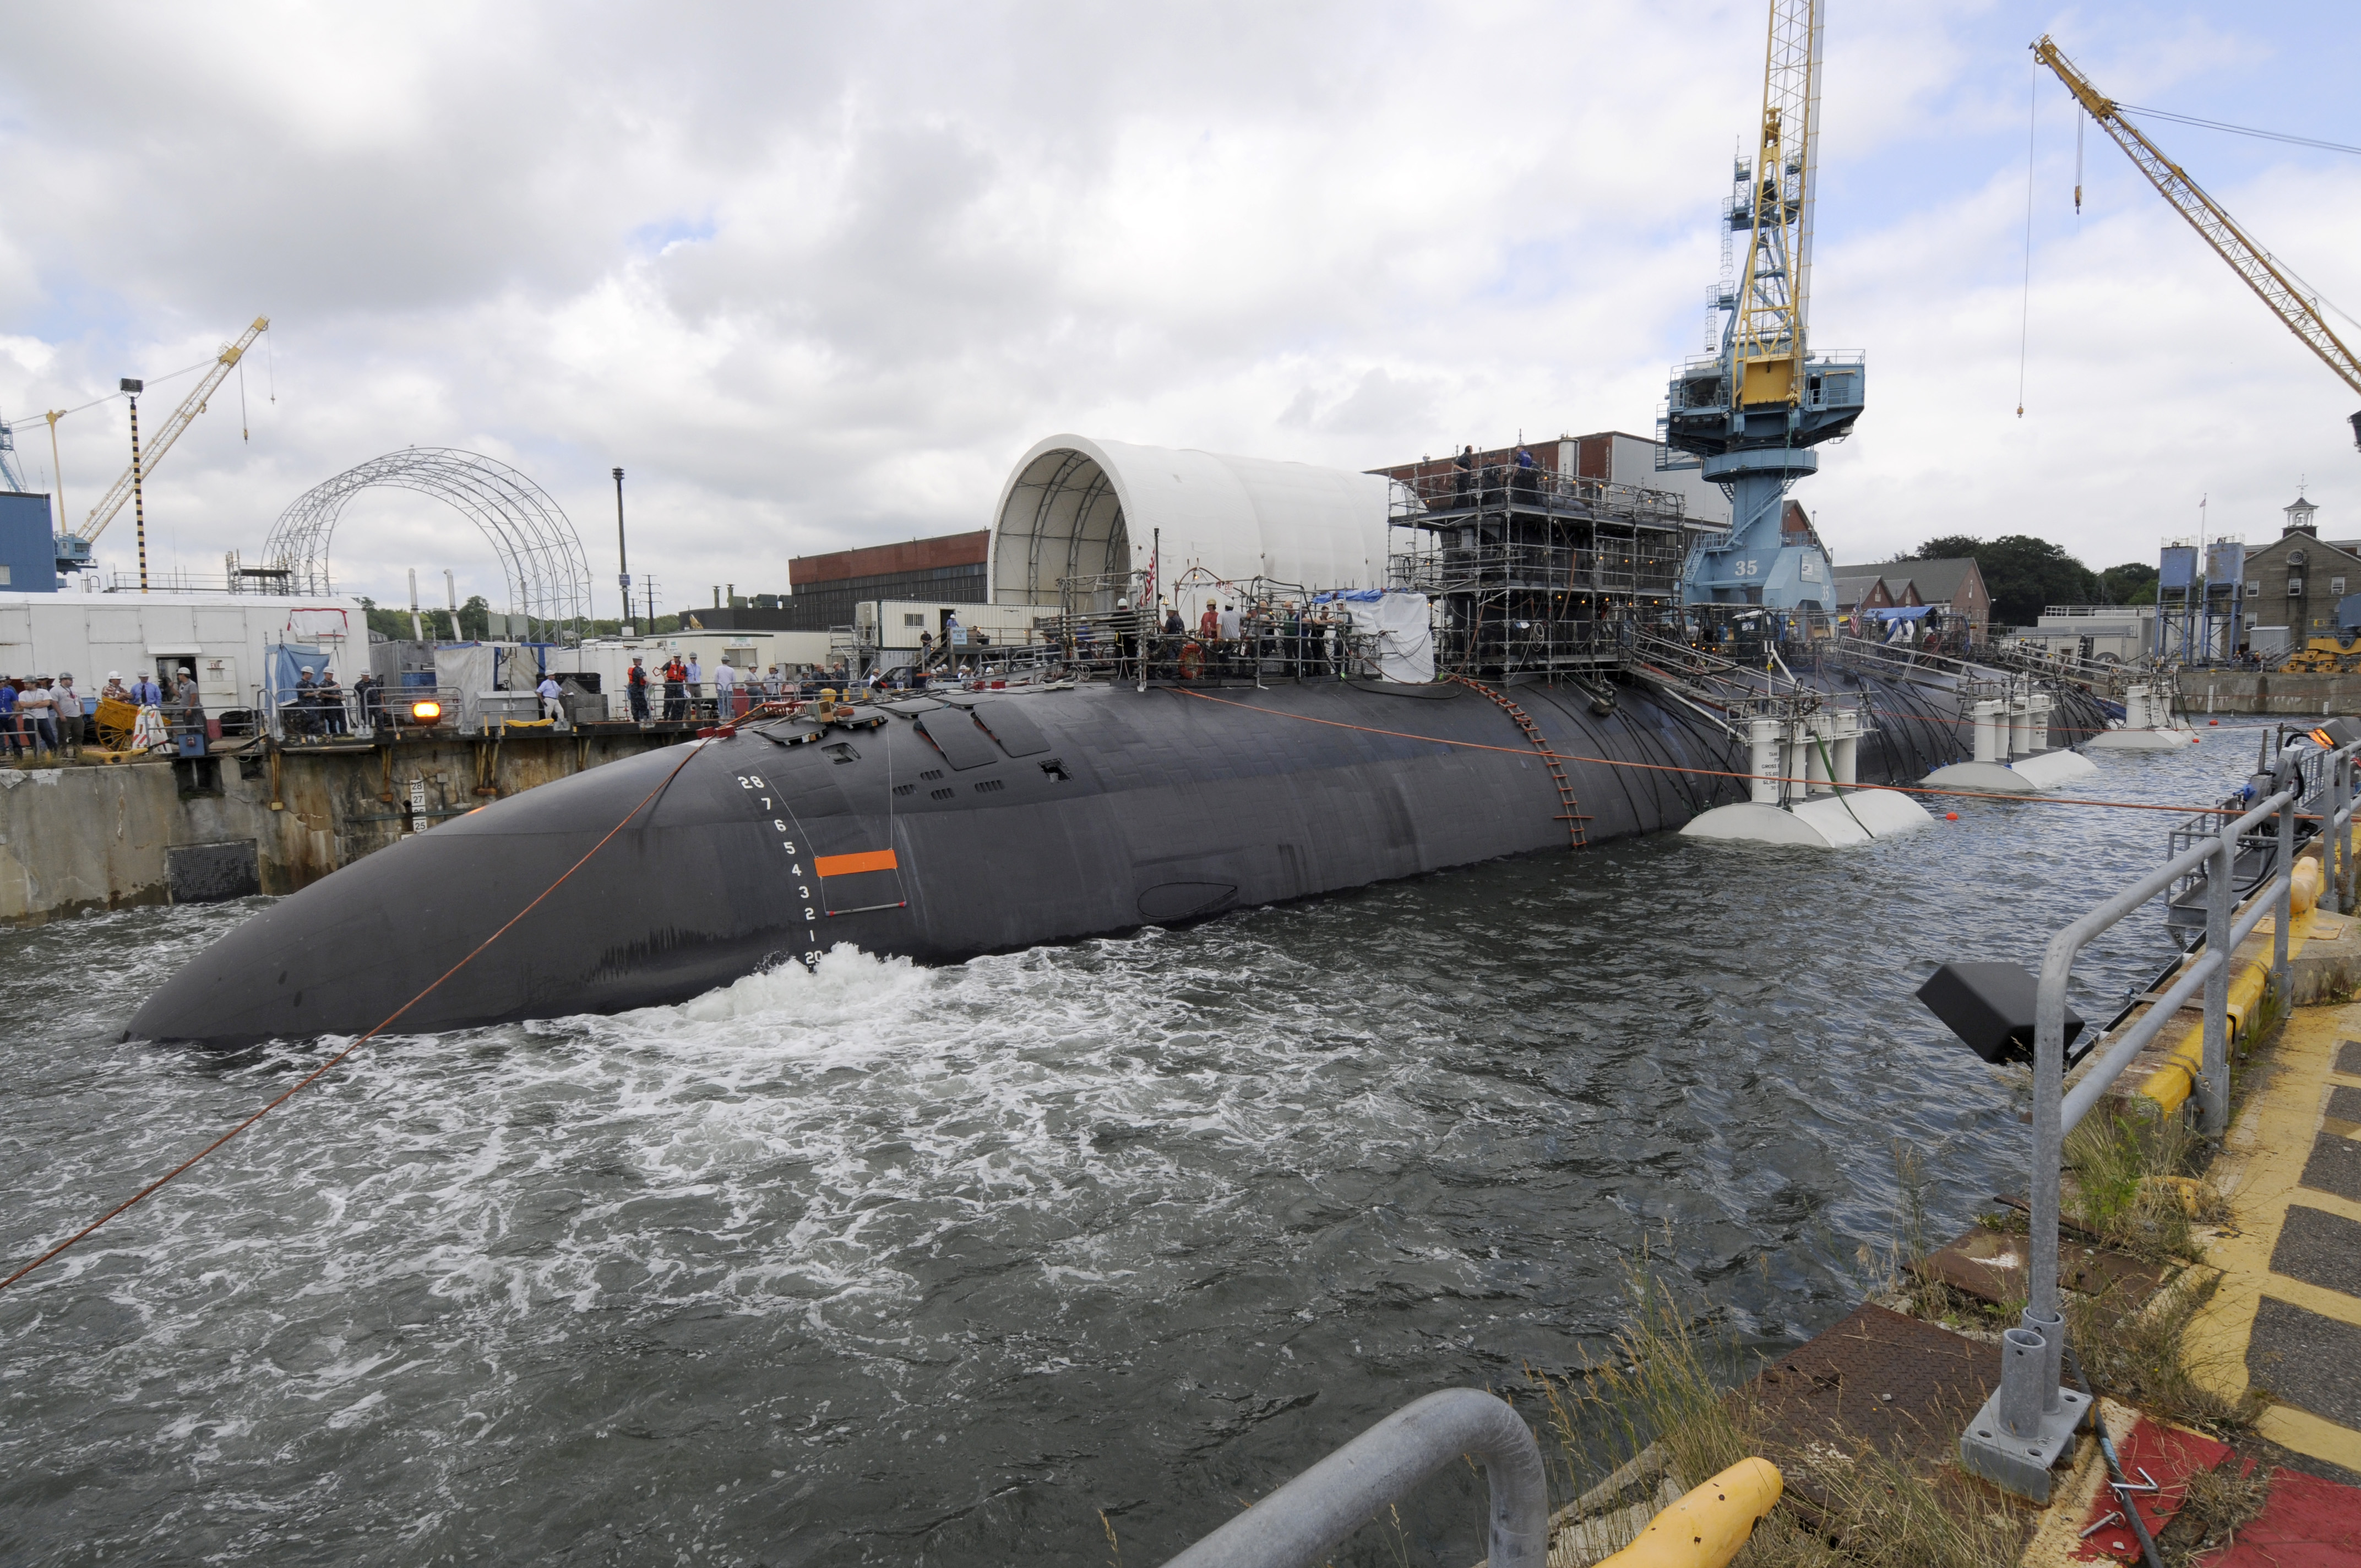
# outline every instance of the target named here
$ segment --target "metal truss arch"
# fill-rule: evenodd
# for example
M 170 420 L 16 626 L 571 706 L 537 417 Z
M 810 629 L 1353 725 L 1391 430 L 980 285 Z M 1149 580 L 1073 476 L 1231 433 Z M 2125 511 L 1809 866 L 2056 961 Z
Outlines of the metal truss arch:
M 345 506 L 362 490 L 372 488 L 403 488 L 441 499 L 472 520 L 493 545 L 508 585 L 507 613 L 527 615 L 536 621 L 586 624 L 589 609 L 589 569 L 579 536 L 557 502 L 524 474 L 491 457 L 460 449 L 419 447 L 386 455 L 343 472 L 302 495 L 273 523 L 264 554 L 269 565 L 286 570 L 289 592 L 325 597 L 334 594 L 329 558 L 333 534 Z

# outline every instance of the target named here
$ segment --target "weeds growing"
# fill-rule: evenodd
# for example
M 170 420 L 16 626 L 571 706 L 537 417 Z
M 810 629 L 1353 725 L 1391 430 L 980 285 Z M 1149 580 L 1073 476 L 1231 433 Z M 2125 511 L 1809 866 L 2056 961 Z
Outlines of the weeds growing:
M 2118 1113 L 2088 1117 L 2067 1136 L 2066 1163 L 2073 1173 L 2068 1217 L 2085 1231 L 2117 1250 L 2160 1262 L 2190 1260 L 2201 1255 L 2191 1226 L 2224 1215 L 2221 1200 L 2194 1177 L 2212 1148 L 2178 1114 L 2151 1118 Z
M 1966 1484 L 1921 1470 L 1865 1446 L 1849 1453 L 1821 1443 L 1808 1455 L 1777 1445 L 1752 1383 L 1723 1393 L 1713 1376 L 1714 1350 L 1665 1281 L 1636 1269 L 1630 1277 L 1632 1317 L 1612 1343 L 1612 1357 L 1579 1381 L 1528 1371 L 1543 1396 L 1569 1474 L 1578 1477 L 1595 1466 L 1597 1435 L 1604 1431 L 1614 1458 L 1636 1461 L 1657 1443 L 1674 1485 L 1686 1491 L 1752 1454 L 1772 1458 L 1788 1476 L 1789 1494 L 1733 1563 L 1741 1568 L 1999 1568 L 2015 1562 L 2022 1540 L 2018 1521 Z M 1642 1464 L 1636 1478 L 1653 1483 L 1656 1472 Z
M 2197 1376 L 2213 1372 L 2187 1343 L 2187 1328 L 2213 1293 L 2219 1280 L 2185 1281 L 2163 1291 L 2143 1310 L 2124 1314 L 2103 1300 L 2070 1295 L 2066 1300 L 2070 1337 L 2094 1387 L 2157 1419 L 2174 1421 L 2226 1438 L 2251 1427 L 2268 1400 L 2251 1388 L 2234 1400 L 2218 1394 Z M 2235 1381 L 2228 1377 L 2213 1377 L 2210 1382 Z
M 2191 1474 L 2175 1523 L 2194 1531 L 2196 1538 L 2186 1554 L 2192 1559 L 2208 1549 L 2227 1545 L 2240 1530 L 2263 1511 L 2268 1488 L 2268 1474 L 2259 1466 L 2241 1475 L 2235 1456 L 2215 1468 Z

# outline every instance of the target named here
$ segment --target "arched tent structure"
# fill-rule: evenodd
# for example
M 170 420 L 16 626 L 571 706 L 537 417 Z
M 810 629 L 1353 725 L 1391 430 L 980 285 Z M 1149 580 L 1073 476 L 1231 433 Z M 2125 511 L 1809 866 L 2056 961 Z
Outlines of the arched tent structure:
M 270 565 L 286 568 L 289 592 L 330 594 L 329 548 L 342 509 L 360 490 L 374 487 L 406 488 L 437 498 L 468 516 L 480 528 L 498 554 L 509 590 L 508 613 L 522 613 L 539 622 L 575 622 L 588 615 L 589 575 L 583 545 L 561 507 L 529 477 L 496 459 L 458 449 L 411 448 L 372 459 L 318 485 L 293 501 L 275 521 L 264 552 Z
M 1389 481 L 1381 476 L 1184 449 L 1168 449 L 1063 434 L 1040 441 L 1021 457 L 1003 489 L 991 532 L 989 581 L 994 603 L 1056 602 L 1060 580 L 1140 570 L 1148 566 L 1152 541 L 1160 540 L 1163 580 L 1169 584 L 1192 566 L 1231 582 L 1260 576 L 1312 588 L 1381 587 L 1386 574 Z

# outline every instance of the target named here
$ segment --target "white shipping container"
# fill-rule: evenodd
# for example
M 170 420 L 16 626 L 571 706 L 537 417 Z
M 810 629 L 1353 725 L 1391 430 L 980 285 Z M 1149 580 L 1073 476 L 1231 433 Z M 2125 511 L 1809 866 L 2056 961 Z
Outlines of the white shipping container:
M 161 680 L 184 665 L 194 670 L 203 705 L 216 717 L 225 708 L 255 707 L 265 672 L 265 647 L 280 642 L 315 647 L 346 689 L 368 667 L 367 619 L 356 599 L 223 594 L 0 594 L 0 676 L 71 674 L 83 698 L 94 700 L 109 672 L 119 671 L 126 684 L 144 673 Z
M 1033 640 L 1036 621 L 1054 620 L 1060 611 L 1055 605 L 1013 604 L 947 604 L 938 600 L 874 600 L 855 604 L 855 625 L 864 645 L 881 650 L 917 652 L 922 633 L 931 634 L 936 646 L 942 642 L 947 619 L 954 615 L 971 633 L 981 631 L 995 645 L 1018 645 Z

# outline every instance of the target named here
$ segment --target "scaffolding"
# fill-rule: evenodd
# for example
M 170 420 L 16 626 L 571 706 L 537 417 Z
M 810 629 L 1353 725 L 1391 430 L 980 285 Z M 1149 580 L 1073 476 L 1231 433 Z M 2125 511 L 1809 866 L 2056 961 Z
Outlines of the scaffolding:
M 1399 588 L 1426 594 L 1434 604 L 1438 673 L 1495 678 L 1515 672 L 1575 674 L 1620 663 L 1634 627 L 1679 624 L 1680 576 L 1693 534 L 1710 527 L 1686 519 L 1679 494 L 1512 465 L 1486 465 L 1397 481 L 1391 510 L 1390 581 Z

